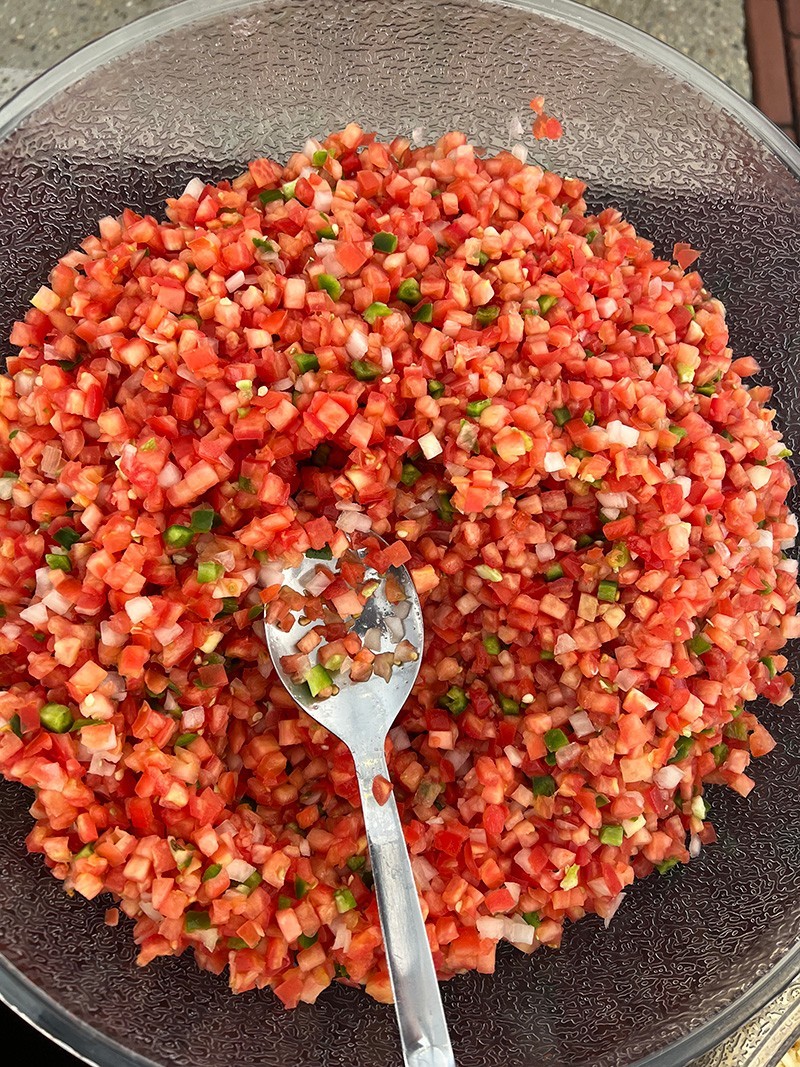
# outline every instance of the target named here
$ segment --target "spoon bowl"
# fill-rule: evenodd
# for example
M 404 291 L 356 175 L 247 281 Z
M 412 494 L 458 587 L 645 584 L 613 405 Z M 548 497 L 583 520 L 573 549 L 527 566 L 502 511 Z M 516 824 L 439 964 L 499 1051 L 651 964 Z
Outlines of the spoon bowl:
M 297 684 L 283 667 L 281 660 L 295 651 L 298 642 L 313 624 L 304 624 L 296 617 L 291 630 L 285 631 L 276 626 L 266 624 L 266 643 L 279 677 L 297 704 L 351 748 L 382 745 L 387 733 L 411 691 L 419 671 L 424 637 L 423 619 L 418 596 L 406 567 L 391 567 L 384 576 L 369 568 L 366 577 L 379 583 L 359 617 L 354 620 L 351 630 L 362 638 L 370 630 L 378 629 L 381 635 L 380 652 L 393 651 L 397 643 L 389 631 L 388 620 L 397 616 L 395 607 L 387 600 L 385 578 L 391 575 L 401 587 L 410 609 L 404 621 L 405 637 L 419 652 L 416 659 L 395 666 L 388 681 L 375 674 L 365 681 L 353 683 L 348 679 L 338 681 L 338 692 L 322 700 L 312 696 L 307 686 Z M 313 562 L 307 559 L 302 565 L 284 570 L 283 584 L 300 592 Z

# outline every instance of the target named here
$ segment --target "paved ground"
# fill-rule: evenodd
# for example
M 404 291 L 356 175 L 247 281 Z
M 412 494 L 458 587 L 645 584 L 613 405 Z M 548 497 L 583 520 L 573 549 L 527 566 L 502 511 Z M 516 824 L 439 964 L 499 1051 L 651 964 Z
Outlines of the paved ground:
M 12 0 L 0 0 L 0 103 L 37 74 L 90 40 L 139 16 L 167 6 L 170 0 Z M 750 96 L 750 80 L 744 38 L 743 0 L 582 0 L 588 6 L 605 11 L 639 27 L 683 51 L 717 74 L 743 95 Z M 759 5 L 773 0 L 754 0 Z
M 603 11 L 640 28 L 685 53 L 728 83 L 743 96 L 750 98 L 751 86 L 744 37 L 744 23 L 743 0 L 580 0 L 584 5 Z

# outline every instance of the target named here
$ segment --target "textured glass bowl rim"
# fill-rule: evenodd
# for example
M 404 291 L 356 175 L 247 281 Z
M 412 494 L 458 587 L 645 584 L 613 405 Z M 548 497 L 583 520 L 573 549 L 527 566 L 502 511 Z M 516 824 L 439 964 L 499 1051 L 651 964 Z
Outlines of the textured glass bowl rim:
M 800 149 L 756 108 L 710 72 L 670 46 L 617 19 L 569 0 L 483 0 L 560 20 L 605 39 L 671 73 L 704 93 L 712 102 L 733 117 L 770 150 L 800 182 Z M 206 20 L 227 11 L 256 6 L 263 0 L 184 0 L 175 5 L 143 17 L 98 39 L 51 68 L 17 93 L 0 110 L 0 140 L 5 140 L 27 116 L 89 73 L 171 29 Z M 0 954 L 0 998 L 8 1007 L 63 1048 L 96 1067 L 152 1067 L 152 1061 L 125 1048 L 76 1017 L 32 983 Z M 800 974 L 800 941 L 745 993 L 689 1034 L 636 1062 L 630 1067 L 685 1067 L 747 1023 Z M 762 1067 L 754 1059 L 740 1067 Z

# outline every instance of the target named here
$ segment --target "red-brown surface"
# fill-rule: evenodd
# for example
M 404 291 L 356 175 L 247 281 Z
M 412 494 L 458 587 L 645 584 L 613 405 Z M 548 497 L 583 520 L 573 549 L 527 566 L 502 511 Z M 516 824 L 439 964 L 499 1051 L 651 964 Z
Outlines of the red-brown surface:
M 793 140 L 800 139 L 800 0 L 745 0 L 747 44 L 752 72 L 754 103 Z

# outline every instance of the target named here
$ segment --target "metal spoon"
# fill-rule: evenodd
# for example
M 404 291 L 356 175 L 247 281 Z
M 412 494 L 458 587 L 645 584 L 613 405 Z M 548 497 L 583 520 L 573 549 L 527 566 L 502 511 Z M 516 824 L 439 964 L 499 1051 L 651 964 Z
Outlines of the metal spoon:
M 326 699 L 313 699 L 307 686 L 296 685 L 281 667 L 281 657 L 295 652 L 297 642 L 313 624 L 296 622 L 288 633 L 271 624 L 266 626 L 267 646 L 278 675 L 297 704 L 348 746 L 354 758 L 389 973 L 406 1067 L 456 1067 L 436 975 L 394 795 L 381 806 L 372 793 L 375 776 L 390 777 L 383 749 L 387 734 L 409 693 L 419 671 L 420 659 L 394 667 L 388 682 L 374 675 L 365 682 L 340 681 L 338 693 Z M 381 630 L 381 652 L 394 650 L 398 642 L 390 635 L 385 622 L 395 612 L 385 595 L 385 576 L 366 572 L 380 583 L 351 629 L 361 637 L 374 626 Z M 422 654 L 423 622 L 419 600 L 406 567 L 389 569 L 402 588 L 411 608 L 404 622 L 407 640 Z M 314 567 L 310 560 L 284 571 L 283 584 L 302 591 L 300 579 Z

